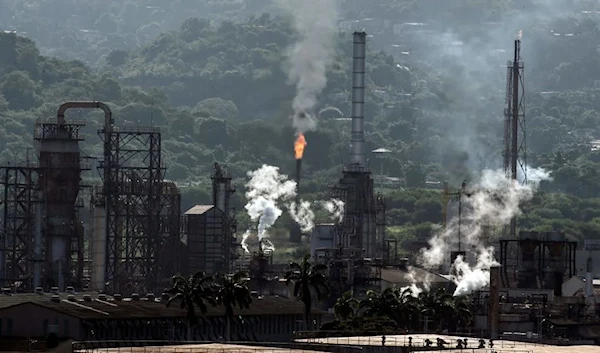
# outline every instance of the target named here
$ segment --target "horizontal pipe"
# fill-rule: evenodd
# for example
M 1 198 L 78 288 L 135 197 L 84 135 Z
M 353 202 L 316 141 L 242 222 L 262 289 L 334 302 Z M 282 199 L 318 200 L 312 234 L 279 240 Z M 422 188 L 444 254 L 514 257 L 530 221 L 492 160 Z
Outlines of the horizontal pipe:
M 110 130 L 114 122 L 113 116 L 109 106 L 102 102 L 96 101 L 70 101 L 62 104 L 59 108 L 57 114 L 57 123 L 60 125 L 65 125 L 65 114 L 66 110 L 76 108 L 80 108 L 89 109 L 98 108 L 104 110 L 105 120 L 105 124 L 104 126 L 106 130 Z

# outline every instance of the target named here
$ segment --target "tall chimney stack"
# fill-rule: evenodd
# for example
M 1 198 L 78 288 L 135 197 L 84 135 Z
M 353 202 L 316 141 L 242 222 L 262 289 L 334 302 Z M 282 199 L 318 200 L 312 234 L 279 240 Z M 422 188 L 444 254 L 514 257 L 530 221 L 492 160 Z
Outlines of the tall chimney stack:
M 351 142 L 352 146 L 351 159 L 350 163 L 358 165 L 358 167 L 365 167 L 365 150 L 364 127 L 364 112 L 365 90 L 365 68 L 366 46 L 366 32 L 354 32 L 353 37 L 353 61 L 352 92 L 352 123 Z

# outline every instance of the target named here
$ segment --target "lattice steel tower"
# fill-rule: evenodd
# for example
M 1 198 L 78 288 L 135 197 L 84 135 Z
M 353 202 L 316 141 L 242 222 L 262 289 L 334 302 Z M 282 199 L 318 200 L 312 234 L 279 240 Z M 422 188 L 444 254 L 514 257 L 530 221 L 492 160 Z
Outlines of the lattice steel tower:
M 526 146 L 526 123 L 524 111 L 524 66 L 520 56 L 520 51 L 521 41 L 517 38 L 514 45 L 514 60 L 508 62 L 507 79 L 507 87 L 505 116 L 504 135 L 504 149 L 503 153 L 504 161 L 504 168 L 507 179 L 523 183 L 527 183 Z M 514 239 L 516 236 L 516 216 L 511 221 L 508 235 Z M 519 170 L 522 172 L 519 176 Z

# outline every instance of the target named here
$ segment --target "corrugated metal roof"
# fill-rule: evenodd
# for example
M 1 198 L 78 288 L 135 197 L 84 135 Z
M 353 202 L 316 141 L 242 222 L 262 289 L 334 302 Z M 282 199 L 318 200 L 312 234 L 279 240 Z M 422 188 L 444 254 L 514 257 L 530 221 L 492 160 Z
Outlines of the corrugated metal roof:
M 125 298 L 121 301 L 116 301 L 110 297 L 105 300 L 99 300 L 96 295 L 92 295 L 92 301 L 83 301 L 83 294 L 76 295 L 76 301 L 69 301 L 66 294 L 60 294 L 60 302 L 51 301 L 51 294 L 31 294 L 0 295 L 0 312 L 4 309 L 26 304 L 37 305 L 74 317 L 91 320 L 96 319 L 117 319 L 126 318 L 136 319 L 167 318 L 185 318 L 186 310 L 180 308 L 180 304 L 175 302 L 169 307 L 159 300 L 150 301 L 143 298 L 138 301 Z M 304 310 L 303 303 L 298 300 L 272 296 L 260 298 L 254 298 L 249 309 L 242 310 L 235 308 L 235 315 L 249 316 L 260 315 L 276 315 L 289 314 L 302 315 Z M 224 315 L 224 307 L 209 307 L 206 316 L 219 316 Z M 317 314 L 326 314 L 321 310 L 313 308 L 312 313 Z
M 214 205 L 198 205 L 194 206 L 184 213 L 187 215 L 199 215 L 203 214 L 208 211 L 214 207 Z

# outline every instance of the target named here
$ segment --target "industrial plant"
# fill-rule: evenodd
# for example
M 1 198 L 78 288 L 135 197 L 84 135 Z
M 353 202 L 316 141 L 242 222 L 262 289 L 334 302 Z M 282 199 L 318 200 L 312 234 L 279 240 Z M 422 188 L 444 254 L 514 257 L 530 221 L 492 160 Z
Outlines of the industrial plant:
M 237 224 L 231 204 L 231 196 L 236 190 L 227 166 L 215 163 L 211 174 L 213 203 L 182 210 L 180 189 L 165 177 L 166 169 L 162 156 L 161 133 L 157 127 L 122 127 L 106 103 L 94 102 L 63 102 L 54 118 L 37 120 L 34 131 L 35 158 L 1 164 L 0 285 L 7 295 L 22 296 L 27 303 L 37 303 L 47 311 L 68 309 L 69 320 L 77 317 L 77 336 L 83 339 L 118 339 L 114 325 L 124 325 L 123 321 L 103 322 L 105 317 L 127 320 L 129 315 L 149 323 L 152 334 L 139 329 L 127 337 L 173 339 L 184 331 L 183 311 L 166 310 L 154 293 L 163 293 L 175 274 L 248 272 L 254 295 L 260 299 L 273 331 L 262 329 L 260 338 L 290 336 L 276 328 L 282 323 L 290 331 L 296 330 L 303 313 L 302 308 L 278 297 L 291 296 L 283 280 L 288 265 L 274 263 L 272 253 L 261 246 L 246 256 L 237 235 Z M 330 190 L 330 196 L 344 203 L 343 217 L 331 223 L 317 224 L 309 236 L 312 260 L 327 267 L 330 298 L 334 300 L 348 290 L 360 298 L 370 289 L 378 291 L 394 286 L 420 285 L 427 280 L 427 287 L 454 290 L 457 284 L 450 270 L 458 257 L 473 263 L 468 242 L 463 239 L 462 229 L 471 226 L 468 214 L 473 211 L 468 199 L 476 192 L 467 181 L 453 191 L 447 184 L 443 193 L 445 226 L 454 231 L 452 244 L 445 255 L 450 260 L 438 269 L 424 268 L 414 259 L 398 259 L 398 240 L 386 237 L 386 207 L 384 194 L 376 193 L 365 150 L 365 86 L 366 32 L 355 32 L 353 36 L 351 153 L 348 163 L 342 166 L 340 179 Z M 600 315 L 600 303 L 593 277 L 597 245 L 590 242 L 583 248 L 559 232 L 518 231 L 516 215 L 496 240 L 490 235 L 494 230 L 487 224 L 481 224 L 483 244 L 494 246 L 498 266 L 491 267 L 487 286 L 472 293 L 476 316 L 474 328 L 494 339 L 509 332 L 526 332 L 527 337 L 563 330 L 565 336 L 597 338 L 596 318 Z M 515 40 L 514 60 L 509 61 L 504 139 L 504 168 L 507 180 L 526 184 L 525 115 L 523 109 L 523 64 L 520 57 L 520 40 Z M 103 156 L 92 157 L 81 152 L 85 122 L 67 119 L 66 112 L 73 109 L 101 109 L 104 114 L 103 126 L 98 132 L 103 144 Z M 93 168 L 97 169 L 102 184 L 85 183 L 84 173 Z M 212 330 L 204 326 L 195 338 L 216 339 Z M 315 322 L 326 321 L 326 312 L 315 308 Z M 291 242 L 301 241 L 300 227 L 291 230 Z M 239 334 L 239 339 L 252 340 L 252 328 Z M 301 154 L 297 161 L 296 182 L 300 183 Z M 0 310 L 16 310 L 10 315 L 19 315 L 14 306 L 0 306 Z M 324 309 L 334 307 L 332 300 L 325 300 Z M 217 314 L 211 311 L 205 321 L 210 323 Z M 431 245 L 422 240 L 414 250 Z M 51 293 L 51 299 L 39 297 L 45 293 Z M 290 306 L 294 312 L 281 313 Z M 264 314 L 256 310 L 251 317 Z M 71 306 L 60 300 L 76 303 Z

